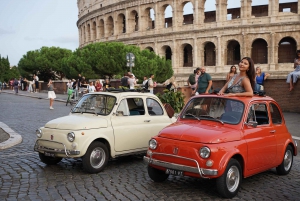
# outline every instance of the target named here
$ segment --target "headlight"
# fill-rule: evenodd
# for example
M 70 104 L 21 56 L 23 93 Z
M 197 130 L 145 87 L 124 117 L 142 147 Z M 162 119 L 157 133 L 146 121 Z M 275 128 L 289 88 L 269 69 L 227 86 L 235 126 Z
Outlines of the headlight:
M 205 159 L 209 157 L 211 152 L 211 150 L 207 147 L 202 147 L 199 151 L 200 156 Z
M 42 130 L 41 129 L 37 129 L 36 132 L 37 137 L 40 138 L 42 137 Z
M 75 133 L 74 132 L 70 132 L 69 134 L 68 132 L 67 139 L 68 137 L 68 141 L 73 142 L 75 139 Z
M 155 149 L 157 148 L 157 141 L 155 139 L 151 139 L 149 142 L 149 148 L 154 150 Z

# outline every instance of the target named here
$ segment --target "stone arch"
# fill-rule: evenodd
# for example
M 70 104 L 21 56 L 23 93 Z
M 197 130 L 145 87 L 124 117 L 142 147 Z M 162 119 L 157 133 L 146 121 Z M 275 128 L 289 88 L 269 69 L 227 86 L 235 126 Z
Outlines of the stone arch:
M 105 35 L 105 31 L 104 20 L 102 19 L 100 19 L 99 24 L 99 35 L 100 37 L 104 37 Z
M 168 28 L 173 26 L 173 8 L 171 4 L 165 4 L 159 8 L 159 12 L 164 14 L 163 15 L 161 18 L 161 23 L 162 23 L 164 28 Z M 169 14 L 171 15 L 168 15 Z
M 145 19 L 144 23 L 146 26 L 146 30 L 150 30 L 155 28 L 155 10 L 151 7 L 147 7 L 145 10 Z
M 107 18 L 106 25 L 106 29 L 107 33 L 106 31 L 106 36 L 109 37 L 113 35 L 114 35 L 114 23 L 113 18 L 114 17 L 110 16 Z
M 241 17 L 241 3 L 240 1 L 232 0 L 227 0 L 227 20 L 232 20 L 237 19 Z M 235 4 L 235 7 L 233 8 L 229 8 L 229 4 L 230 6 L 231 4 Z
M 86 26 L 84 24 L 83 29 L 83 42 L 86 43 L 87 42 L 86 39 Z
M 252 58 L 255 64 L 267 64 L 268 62 L 268 46 L 267 41 L 261 38 L 257 38 L 259 39 L 255 39 L 252 44 L 251 54 L 251 58 Z
M 207 6 L 206 4 L 211 2 L 211 0 L 206 0 L 201 2 L 203 3 L 200 5 L 203 9 L 203 11 L 202 11 L 204 16 L 203 17 L 204 23 L 216 22 L 216 7 L 214 7 L 214 10 L 207 11 L 206 8 L 207 10 Z M 215 4 L 217 3 L 216 0 L 215 0 Z
M 117 16 L 116 27 L 116 34 L 119 34 L 126 33 L 126 19 L 124 14 L 122 13 L 121 13 Z
M 89 23 L 87 25 L 87 42 L 90 42 L 91 40 L 91 27 Z
M 193 67 L 193 49 L 192 45 L 188 43 L 185 43 L 181 45 L 182 62 L 183 67 Z
M 148 46 L 144 49 L 151 51 L 149 52 L 154 52 L 154 51 L 153 47 L 149 46 Z
M 168 45 L 164 45 L 163 47 L 162 45 L 162 49 L 161 47 L 164 56 L 166 60 L 172 60 L 172 50 L 170 46 Z
M 92 22 L 91 37 L 92 42 L 93 41 L 97 39 L 97 31 L 96 26 L 97 28 L 96 23 L 96 21 L 94 21 Z
M 241 52 L 240 43 L 238 41 L 234 40 L 229 40 L 227 46 L 227 63 L 225 64 L 230 65 L 238 64 L 240 62 L 241 58 Z
M 139 16 L 137 11 L 135 10 L 131 10 L 133 11 L 130 11 L 128 18 L 128 32 L 134 32 L 139 30 Z
M 299 0 L 297 1 L 299 2 L 295 2 L 285 3 L 286 2 L 281 3 L 280 0 L 279 1 L 279 12 L 288 12 L 297 14 L 298 12 L 298 7 L 297 3 L 300 3 Z
M 293 63 L 295 56 L 297 48 L 297 43 L 294 38 L 290 37 L 283 37 L 278 44 L 278 63 Z
M 206 42 L 204 45 L 204 66 L 215 66 L 216 64 L 216 47 L 214 43 L 212 42 Z
M 252 10 L 251 16 L 260 17 L 268 16 L 269 6 L 268 4 L 266 5 L 255 6 L 254 3 L 256 3 L 252 1 L 251 8 L 251 12 Z
M 189 24 L 193 24 L 194 22 L 194 7 L 193 3 L 189 1 L 190 2 L 184 2 L 183 5 L 183 23 L 184 25 Z M 188 11 L 190 9 L 187 7 L 192 7 L 190 8 L 192 11 L 191 15 Z

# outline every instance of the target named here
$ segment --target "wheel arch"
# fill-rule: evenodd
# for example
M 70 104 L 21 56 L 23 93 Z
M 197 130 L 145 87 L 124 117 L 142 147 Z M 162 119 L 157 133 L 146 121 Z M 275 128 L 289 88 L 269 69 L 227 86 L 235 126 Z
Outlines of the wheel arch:
M 227 166 L 229 162 L 232 158 L 238 161 L 241 167 L 242 171 L 242 177 L 244 177 L 245 171 L 245 160 L 242 154 L 237 150 L 233 153 L 229 153 L 224 156 L 220 164 L 221 164 L 220 166 L 220 170 L 218 174 L 218 175 L 222 175 L 226 169 Z

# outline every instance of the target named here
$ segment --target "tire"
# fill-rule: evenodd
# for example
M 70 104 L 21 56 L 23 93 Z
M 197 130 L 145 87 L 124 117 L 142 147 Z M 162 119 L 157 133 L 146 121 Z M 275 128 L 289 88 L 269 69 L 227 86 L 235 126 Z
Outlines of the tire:
M 92 174 L 101 172 L 104 169 L 108 162 L 109 156 L 109 154 L 107 146 L 101 142 L 93 142 L 89 147 L 85 155 L 82 157 L 83 167 L 85 171 Z
M 230 159 L 225 171 L 222 176 L 216 179 L 216 184 L 217 190 L 222 197 L 227 198 L 232 198 L 237 195 L 237 194 L 239 190 L 242 179 L 242 172 L 240 164 L 237 160 L 233 159 Z
M 292 145 L 288 145 L 285 152 L 282 162 L 277 168 L 276 166 L 276 170 L 279 175 L 287 175 L 290 171 L 292 167 L 293 161 L 293 150 L 291 146 Z
M 169 176 L 169 174 L 165 174 L 165 172 L 161 170 L 159 170 L 150 166 L 148 166 L 148 174 L 151 179 L 155 182 L 162 182 L 166 180 Z
M 45 156 L 43 153 L 39 153 L 39 157 L 42 162 L 48 165 L 54 165 L 58 163 L 63 159 L 59 157 L 55 157 Z

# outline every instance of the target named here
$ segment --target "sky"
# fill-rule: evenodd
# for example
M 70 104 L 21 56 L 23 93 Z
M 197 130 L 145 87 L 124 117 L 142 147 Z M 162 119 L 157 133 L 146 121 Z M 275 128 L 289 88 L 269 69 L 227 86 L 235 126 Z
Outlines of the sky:
M 19 60 L 29 51 L 37 50 L 44 46 L 51 47 L 53 46 L 63 48 L 69 49 L 73 51 L 79 46 L 78 30 L 76 24 L 78 17 L 77 0 L 0 0 L 0 55 L 5 58 L 8 56 L 11 66 L 18 65 Z M 205 10 L 208 11 L 215 10 L 215 1 L 207 0 L 205 6 Z M 228 0 L 228 8 L 240 7 L 240 0 Z M 264 5 L 268 4 L 268 0 L 252 0 L 252 5 Z M 192 12 L 191 6 L 186 6 L 183 13 L 188 14 Z M 279 3 L 288 2 L 294 2 L 298 0 L 280 0 Z

